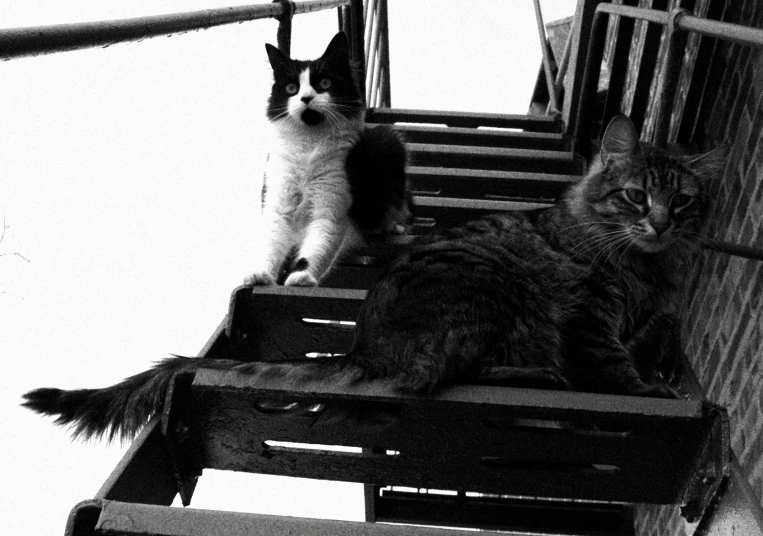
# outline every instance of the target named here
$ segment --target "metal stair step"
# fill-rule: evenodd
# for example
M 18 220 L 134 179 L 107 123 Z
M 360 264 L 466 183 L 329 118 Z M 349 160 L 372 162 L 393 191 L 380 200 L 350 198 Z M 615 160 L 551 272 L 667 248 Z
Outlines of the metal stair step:
M 491 147 L 480 147 L 460 145 L 406 143 L 410 158 L 410 164 L 414 166 L 425 166 L 476 169 L 491 169 L 505 171 L 520 171 L 577 175 L 582 173 L 584 168 L 584 162 L 568 151 L 550 151 L 526 149 Z
M 515 200 L 553 202 L 569 186 L 579 181 L 580 176 L 549 173 L 538 173 L 475 169 L 464 169 L 427 166 L 410 166 L 407 171 L 411 186 L 412 193 L 417 196 L 437 196 L 500 200 Z
M 548 116 L 539 116 L 504 114 L 442 111 L 390 108 L 371 108 L 367 110 L 366 121 L 370 123 L 396 123 L 435 124 L 467 128 L 490 127 L 516 129 L 534 132 L 562 132 L 563 126 L 561 120 Z
M 187 536 L 191 534 L 210 536 L 283 536 L 308 535 L 354 536 L 358 535 L 379 536 L 394 536 L 402 534 L 413 536 L 472 536 L 474 531 L 357 522 L 330 520 L 198 509 L 186 509 L 112 501 L 88 501 L 77 506 L 72 513 L 72 523 L 79 523 L 82 528 L 90 524 L 89 531 L 79 534 L 107 534 L 115 536 Z M 515 532 L 480 531 L 486 535 L 520 535 Z
M 521 148 L 547 150 L 567 150 L 571 147 L 569 141 L 560 133 L 535 132 L 484 128 L 442 127 L 434 126 L 409 125 L 396 125 L 395 129 L 404 135 L 406 141 L 413 143 L 446 144 Z
M 286 382 L 267 373 L 276 363 L 258 363 L 265 376 L 256 379 L 238 373 L 203 369 L 197 372 L 188 393 L 181 396 L 178 410 L 184 417 L 175 423 L 171 408 L 169 430 L 188 430 L 180 441 L 169 441 L 181 467 L 206 468 L 397 486 L 566 499 L 682 504 L 688 497 L 697 467 L 706 464 L 704 448 L 713 434 L 719 434 L 724 422 L 721 415 L 698 401 L 650 399 L 585 393 L 464 385 L 441 389 L 429 396 L 400 393 L 385 382 L 367 382 L 343 385 L 327 381 Z M 386 428 L 375 430 L 339 423 L 319 424 L 317 418 L 325 408 L 383 413 L 389 418 Z M 322 404 L 321 411 L 284 416 L 258 409 L 267 400 L 282 402 L 298 401 L 308 406 Z

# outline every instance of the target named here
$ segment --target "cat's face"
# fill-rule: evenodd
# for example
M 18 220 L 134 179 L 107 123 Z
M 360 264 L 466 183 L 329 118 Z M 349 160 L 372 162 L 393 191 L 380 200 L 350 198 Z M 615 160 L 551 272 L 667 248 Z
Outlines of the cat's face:
M 345 34 L 341 32 L 334 37 L 321 57 L 312 61 L 292 60 L 270 44 L 265 46 L 275 76 L 267 111 L 268 118 L 273 122 L 285 120 L 295 125 L 310 127 L 326 124 L 337 125 L 347 120 L 352 120 L 360 116 L 362 109 L 362 100 L 353 78 L 350 65 L 348 43 Z
M 697 242 L 705 222 L 707 210 L 707 182 L 722 175 L 726 151 L 718 150 L 697 157 L 681 158 L 639 143 L 637 133 L 630 120 L 624 116 L 617 116 L 610 123 L 603 139 L 601 161 L 589 176 L 584 197 L 589 207 L 590 220 L 599 228 L 603 237 L 601 243 L 624 251 L 632 247 L 646 253 L 654 253 Z

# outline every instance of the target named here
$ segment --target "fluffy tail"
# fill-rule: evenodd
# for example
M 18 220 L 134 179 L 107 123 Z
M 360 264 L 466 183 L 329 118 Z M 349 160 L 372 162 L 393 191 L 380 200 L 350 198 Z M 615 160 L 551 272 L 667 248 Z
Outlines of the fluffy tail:
M 286 386 L 304 381 L 329 379 L 340 382 L 351 382 L 359 380 L 363 375 L 359 368 L 350 364 L 343 355 L 336 358 L 312 361 L 267 363 L 226 360 L 174 357 L 159 362 L 151 369 L 130 377 L 115 385 L 100 389 L 63 390 L 54 388 L 40 388 L 25 394 L 23 406 L 41 414 L 55 416 L 55 424 L 71 427 L 73 437 L 85 439 L 106 437 L 110 441 L 116 438 L 127 439 L 134 437 L 151 417 L 162 410 L 168 388 L 176 375 L 182 373 L 193 373 L 200 369 L 234 370 L 244 375 L 283 379 Z
M 194 372 L 200 367 L 228 369 L 235 367 L 241 362 L 221 360 L 205 360 L 193 358 L 173 357 L 158 362 L 153 368 L 130 377 L 112 386 L 100 389 L 63 390 L 54 388 L 40 388 L 25 394 L 23 406 L 41 414 L 56 416 L 55 425 L 71 426 L 73 437 L 85 439 L 106 437 L 110 441 L 118 437 L 124 439 L 133 438 L 152 415 L 162 410 L 166 391 L 174 377 L 181 372 Z

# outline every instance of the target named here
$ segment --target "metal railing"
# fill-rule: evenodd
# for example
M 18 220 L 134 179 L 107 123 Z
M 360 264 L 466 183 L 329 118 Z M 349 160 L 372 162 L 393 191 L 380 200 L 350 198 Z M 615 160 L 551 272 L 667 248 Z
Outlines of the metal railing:
M 260 4 L 117 20 L 6 29 L 0 30 L 0 59 L 4 60 L 98 47 L 105 47 L 120 43 L 134 42 L 150 38 L 194 31 L 225 25 L 266 18 L 290 19 L 292 15 L 313 12 L 347 5 L 352 0 L 307 0 L 299 2 L 276 2 L 269 4 Z
M 369 107 L 391 107 L 391 98 L 388 21 L 387 0 L 369 0 L 365 7 L 365 25 L 366 91 L 366 99 Z
M 583 20 L 581 26 L 590 28 L 590 38 L 586 43 L 587 53 L 580 58 L 580 65 L 584 63 L 577 106 L 568 124 L 568 134 L 573 134 L 575 150 L 587 158 L 592 154 L 592 142 L 591 127 L 595 120 L 594 113 L 602 61 L 608 33 L 609 17 L 615 15 L 621 17 L 621 32 L 625 27 L 624 51 L 627 56 L 633 31 L 633 20 L 639 20 L 666 27 L 668 33 L 664 45 L 668 50 L 657 89 L 659 104 L 655 114 L 655 129 L 651 141 L 658 146 L 667 145 L 679 74 L 682 66 L 686 41 L 685 32 L 691 32 L 706 36 L 751 46 L 763 47 L 763 29 L 752 28 L 720 21 L 700 18 L 682 9 L 669 12 L 599 1 L 591 12 L 590 21 Z M 617 75 L 610 73 L 610 82 L 601 124 L 605 126 L 615 114 L 620 112 L 622 92 L 628 67 L 616 59 L 611 64 L 619 69 Z M 763 250 L 710 239 L 705 247 L 711 250 L 752 259 L 763 260 Z M 636 121 L 639 127 L 643 121 L 642 117 Z M 649 83 L 643 89 L 648 93 Z M 580 45 L 585 42 L 581 36 Z
M 583 153 L 590 153 L 590 120 L 594 106 L 610 15 L 649 22 L 667 27 L 667 54 L 658 92 L 661 104 L 657 112 L 656 129 L 653 141 L 657 146 L 666 146 L 679 72 L 683 59 L 686 41 L 684 31 L 747 45 L 763 47 L 763 29 L 751 28 L 719 21 L 702 19 L 680 8 L 671 12 L 606 3 L 601 3 L 596 6 L 588 49 L 585 59 L 585 67 L 574 135 L 577 149 Z M 602 121 L 606 123 L 611 118 L 605 116 Z M 613 97 L 619 100 L 620 94 Z

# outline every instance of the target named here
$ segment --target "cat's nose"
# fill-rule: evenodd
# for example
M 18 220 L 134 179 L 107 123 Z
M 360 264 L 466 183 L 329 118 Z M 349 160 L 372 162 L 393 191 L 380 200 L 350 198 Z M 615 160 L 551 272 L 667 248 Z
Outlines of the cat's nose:
M 305 103 L 305 104 L 309 104 L 314 98 L 314 96 L 310 95 L 306 95 L 302 97 L 301 96 L 301 101 Z
M 656 234 L 659 236 L 665 232 L 670 227 L 671 223 L 669 221 L 667 222 L 655 222 L 651 223 L 652 226 Z

